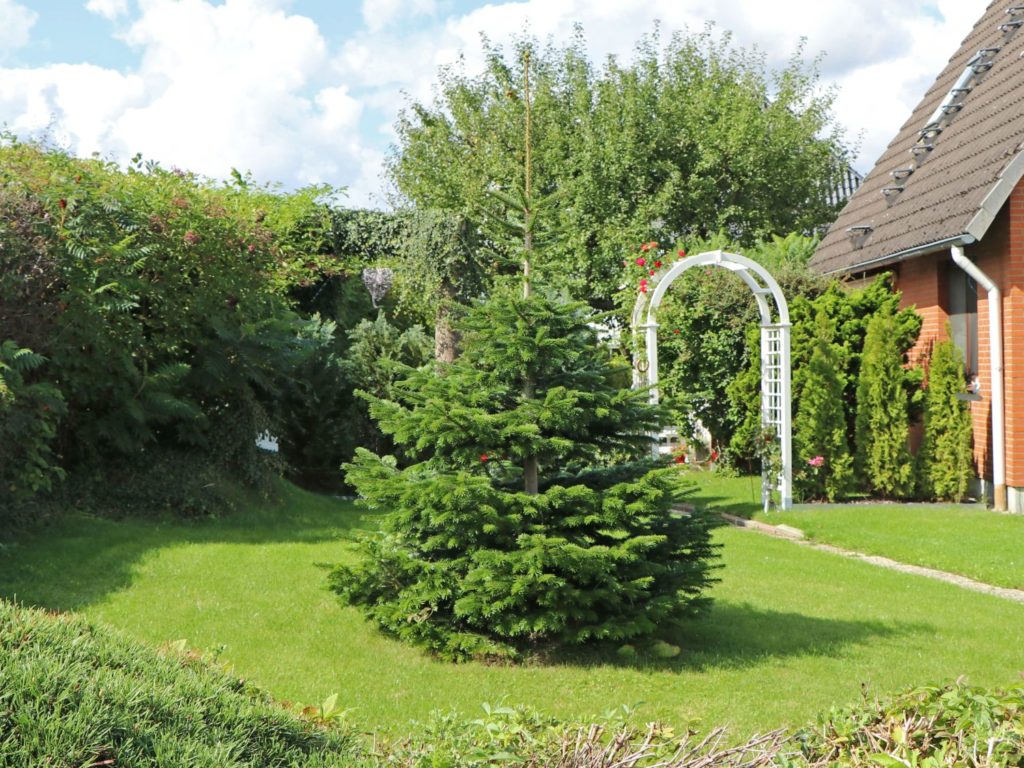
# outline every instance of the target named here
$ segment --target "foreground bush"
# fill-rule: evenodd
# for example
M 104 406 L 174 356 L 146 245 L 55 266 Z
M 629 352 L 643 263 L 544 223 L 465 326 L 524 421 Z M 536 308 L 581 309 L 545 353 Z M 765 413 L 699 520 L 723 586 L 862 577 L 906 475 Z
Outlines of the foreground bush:
M 866 701 L 859 705 L 833 712 L 812 729 L 798 735 L 803 744 L 803 759 L 811 765 L 865 766 L 975 766 L 981 768 L 1024 765 L 1024 687 L 995 692 L 972 687 L 959 682 L 951 685 L 923 687 L 884 700 Z
M 66 614 L 56 616 L 0 602 L 0 766 L 49 766 L 67 768 L 82 766 L 228 768 L 235 766 L 351 766 L 351 739 L 293 716 L 247 682 L 194 656 L 171 650 L 163 654 L 147 649 L 115 632 Z

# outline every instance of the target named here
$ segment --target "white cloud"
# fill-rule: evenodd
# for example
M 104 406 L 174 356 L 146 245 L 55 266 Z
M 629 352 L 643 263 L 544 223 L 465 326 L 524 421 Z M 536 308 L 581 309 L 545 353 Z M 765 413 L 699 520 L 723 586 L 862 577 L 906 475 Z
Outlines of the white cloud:
M 215 5 L 207 0 L 141 0 L 139 17 L 121 35 L 123 41 L 138 52 L 138 65 L 129 73 L 88 65 L 60 65 L 31 69 L 0 69 L 0 120 L 21 135 L 46 132 L 79 155 L 97 151 L 123 160 L 138 152 L 165 165 L 181 167 L 224 179 L 233 167 L 252 171 L 257 178 L 293 186 L 311 183 L 351 184 L 364 204 L 376 185 L 374 175 L 381 162 L 380 152 L 365 146 L 358 129 L 363 107 L 343 83 L 323 82 L 328 60 L 327 46 L 313 20 L 288 12 L 289 0 L 227 0 Z
M 116 71 L 86 64 L 0 69 L 0 122 L 20 133 L 47 131 L 80 155 L 96 151 L 125 159 L 140 150 L 146 158 L 224 178 L 232 166 L 290 186 L 317 181 L 350 186 L 352 204 L 368 204 L 379 187 L 381 163 L 404 92 L 418 100 L 429 100 L 439 67 L 461 59 L 471 75 L 484 67 L 480 33 L 505 46 L 523 31 L 564 44 L 580 20 L 592 58 L 599 63 L 609 54 L 628 58 L 636 41 L 660 20 L 664 36 L 676 29 L 700 30 L 708 19 L 733 32 L 736 45 L 759 48 L 772 68 L 784 65 L 804 37 L 807 57 L 825 50 L 823 81 L 841 86 L 835 114 L 852 136 L 864 135 L 859 169 L 869 168 L 984 9 L 986 0 L 864 0 L 857 4 L 808 0 L 790 0 L 785 9 L 761 0 L 643 0 L 615 3 L 604 0 L 525 0 L 487 4 L 464 14 L 438 18 L 439 9 L 452 4 L 433 0 L 363 0 L 364 27 L 330 48 L 314 21 L 293 12 L 293 0 L 140 0 L 137 13 L 121 38 L 137 55 L 135 66 Z M 0 0 L 0 57 L 27 42 L 36 14 L 13 0 Z M 121 20 L 127 0 L 88 0 L 90 11 Z
M 30 39 L 31 30 L 38 19 L 38 14 L 27 7 L 12 0 L 0 0 L 0 60 L 7 58 L 11 53 L 27 45 Z
M 9 116 L 7 128 L 21 135 L 48 135 L 82 155 L 108 152 L 121 145 L 116 131 L 118 121 L 126 108 L 142 98 L 145 85 L 140 78 L 86 64 L 58 64 L 42 68 L 0 70 L 0 115 Z
M 431 15 L 436 12 L 436 0 L 362 0 L 362 14 L 365 24 L 371 31 L 376 32 L 400 21 L 420 16 Z
M 85 7 L 89 11 L 97 14 L 111 21 L 115 20 L 128 12 L 128 4 L 127 0 L 88 0 Z

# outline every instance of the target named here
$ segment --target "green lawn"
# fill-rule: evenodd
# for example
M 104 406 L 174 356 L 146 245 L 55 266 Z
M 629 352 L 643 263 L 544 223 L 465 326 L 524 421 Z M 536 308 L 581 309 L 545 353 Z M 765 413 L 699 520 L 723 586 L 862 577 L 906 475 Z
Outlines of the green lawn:
M 352 609 L 343 608 L 325 588 L 324 564 L 347 557 L 342 537 L 360 520 L 352 505 L 290 490 L 281 504 L 202 524 L 75 518 L 4 549 L 0 555 L 0 594 L 50 608 L 78 611 L 120 627 L 153 644 L 183 637 L 198 648 L 223 648 L 222 658 L 281 698 L 315 703 L 335 691 L 365 727 L 401 732 L 410 718 L 422 718 L 435 708 L 455 707 L 472 715 L 483 702 L 525 703 L 561 716 L 593 716 L 620 704 L 638 704 L 640 718 L 661 718 L 673 723 L 729 723 L 739 738 L 754 730 L 802 723 L 830 704 L 857 700 L 862 682 L 879 692 L 966 675 L 977 684 L 1010 684 L 1024 672 L 1024 607 L 917 577 L 902 575 L 739 530 L 718 530 L 724 563 L 713 612 L 674 639 L 685 651 L 670 661 L 631 662 L 595 657 L 514 667 L 439 663 L 378 634 Z
M 812 539 L 861 552 L 886 556 L 903 562 L 946 570 L 999 586 L 1024 589 L 1024 516 L 995 513 L 978 505 L 882 504 L 799 505 L 792 511 L 763 514 L 760 509 L 758 480 L 748 477 L 730 478 L 708 473 L 692 473 L 700 487 L 694 500 L 774 524 L 783 523 L 801 529 Z

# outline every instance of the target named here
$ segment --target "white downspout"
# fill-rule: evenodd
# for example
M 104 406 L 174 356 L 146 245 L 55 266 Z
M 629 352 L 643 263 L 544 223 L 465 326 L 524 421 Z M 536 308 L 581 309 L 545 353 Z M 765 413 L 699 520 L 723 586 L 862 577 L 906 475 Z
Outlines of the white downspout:
M 967 274 L 986 290 L 988 298 L 988 309 L 991 375 L 992 381 L 991 405 L 993 460 L 994 508 L 999 511 L 1005 511 L 1007 507 L 1007 500 L 1005 466 L 1005 427 L 1002 322 L 1000 290 L 991 279 L 966 257 L 962 245 L 954 245 L 951 249 L 953 261 Z

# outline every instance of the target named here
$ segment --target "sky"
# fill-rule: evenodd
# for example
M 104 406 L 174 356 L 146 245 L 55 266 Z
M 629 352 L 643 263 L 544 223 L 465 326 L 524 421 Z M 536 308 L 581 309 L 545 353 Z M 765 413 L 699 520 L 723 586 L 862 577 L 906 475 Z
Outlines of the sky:
M 42 138 L 80 156 L 97 155 L 123 162 L 139 153 L 147 159 L 221 180 L 234 168 L 288 189 L 317 183 L 346 188 L 345 204 L 355 207 L 387 207 L 382 165 L 395 139 L 394 124 L 401 109 L 412 101 L 429 101 L 439 68 L 462 59 L 468 74 L 482 70 L 480 34 L 501 45 L 525 31 L 543 40 L 567 41 L 575 24 L 582 24 L 591 56 L 598 64 L 611 54 L 627 62 L 637 40 L 654 29 L 699 31 L 709 22 L 732 33 L 736 45 L 762 50 L 770 67 L 782 68 L 804 39 L 807 58 L 821 54 L 822 84 L 838 88 L 835 117 L 859 152 L 853 166 L 866 173 L 986 8 L 989 0 L 783 0 L 527 0 L 485 3 L 474 0 L 0 0 L 0 127 L 23 138 Z

